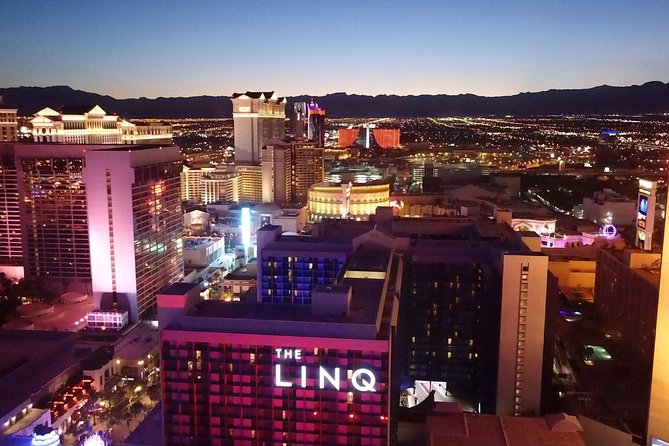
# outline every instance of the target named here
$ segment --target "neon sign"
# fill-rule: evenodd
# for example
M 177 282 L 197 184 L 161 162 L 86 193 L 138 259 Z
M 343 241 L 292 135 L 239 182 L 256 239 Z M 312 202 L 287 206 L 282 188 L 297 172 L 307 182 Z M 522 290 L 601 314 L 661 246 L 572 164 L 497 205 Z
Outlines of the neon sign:
M 289 388 L 295 385 L 305 389 L 308 384 L 309 373 L 306 365 L 300 365 L 300 372 L 298 377 L 289 377 L 283 375 L 283 364 L 275 363 L 275 385 L 278 387 Z M 361 392 L 375 392 L 376 377 L 371 370 L 364 368 L 360 368 L 353 371 L 350 378 L 351 385 L 357 390 Z M 326 389 L 326 381 L 328 386 L 336 390 L 340 390 L 341 386 L 341 372 L 339 366 L 329 371 L 322 366 L 318 366 L 318 370 L 317 374 L 311 374 L 318 376 L 318 389 Z M 275 350 L 276 358 L 282 360 L 302 360 L 302 350 L 298 349 L 293 349 L 277 348 Z
M 610 224 L 609 224 L 599 229 L 599 232 L 600 236 L 603 236 L 610 239 L 610 238 L 614 238 L 617 234 L 617 229 L 614 225 Z

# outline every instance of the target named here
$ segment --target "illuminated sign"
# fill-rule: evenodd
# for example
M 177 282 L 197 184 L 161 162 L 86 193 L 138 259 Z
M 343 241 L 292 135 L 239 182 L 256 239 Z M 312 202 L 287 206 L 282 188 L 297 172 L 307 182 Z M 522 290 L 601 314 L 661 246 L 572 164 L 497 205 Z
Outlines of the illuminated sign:
M 599 229 L 599 235 L 605 237 L 610 238 L 614 238 L 617 234 L 617 230 L 615 226 L 610 224 L 609 224 Z
M 245 207 L 241 209 L 241 234 L 242 244 L 246 247 L 251 246 L 251 223 L 250 208 Z
M 639 198 L 637 218 L 637 226 L 642 229 L 646 229 L 646 224 L 648 208 L 648 197 L 642 195 Z
M 341 384 L 341 369 L 337 367 L 331 369 L 327 369 L 322 366 L 318 366 L 318 372 L 309 371 L 306 365 L 301 365 L 299 376 L 295 377 L 290 377 L 283 374 L 284 370 L 281 363 L 275 363 L 275 386 L 280 387 L 287 388 L 295 386 L 306 388 L 308 384 L 308 377 L 318 377 L 318 389 L 332 388 L 336 390 L 340 390 Z M 361 392 L 375 392 L 376 377 L 371 370 L 364 368 L 360 368 L 351 372 L 350 379 L 351 386 Z M 302 359 L 302 350 L 298 349 L 293 349 L 277 348 L 275 351 L 276 358 L 280 360 L 294 360 L 298 361 Z

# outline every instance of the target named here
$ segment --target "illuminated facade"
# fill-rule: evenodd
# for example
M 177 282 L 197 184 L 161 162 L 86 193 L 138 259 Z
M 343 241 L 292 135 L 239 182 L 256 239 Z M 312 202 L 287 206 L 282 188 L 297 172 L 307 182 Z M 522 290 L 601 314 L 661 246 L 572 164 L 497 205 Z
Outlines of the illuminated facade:
M 311 305 L 294 305 L 263 303 L 226 304 L 222 302 L 203 301 L 187 316 L 177 316 L 161 333 L 161 358 L 165 443 L 175 445 L 332 445 L 336 444 L 387 445 L 389 440 L 390 391 L 391 385 L 390 365 L 391 335 L 394 325 L 393 307 L 396 303 L 387 285 L 400 280 L 392 266 L 396 264 L 392 250 L 368 245 L 352 252 L 347 275 L 362 276 L 369 271 L 375 278 L 343 278 L 336 284 L 316 290 Z M 364 260 L 369 254 L 373 259 L 373 267 Z
M 324 150 L 323 146 L 319 147 L 312 143 L 292 143 L 292 156 L 293 160 L 292 167 L 292 203 L 306 204 L 307 200 L 309 187 L 313 185 L 324 181 L 324 161 L 323 156 Z
M 277 140 L 270 142 L 261 149 L 262 162 L 262 202 L 269 203 L 289 203 L 292 199 L 292 151 L 290 145 Z
M 182 241 L 183 219 L 181 208 L 179 181 L 182 168 L 179 147 L 133 146 L 129 151 L 126 147 L 86 152 L 86 165 L 84 179 L 86 186 L 90 246 L 95 255 L 91 262 L 93 291 L 98 302 L 104 293 L 117 293 L 125 296 L 128 302 L 131 320 L 136 320 L 155 305 L 155 296 L 162 287 L 179 280 L 183 277 Z
M 201 178 L 203 192 L 202 201 L 205 204 L 217 202 L 226 202 L 228 203 L 240 201 L 240 176 L 237 172 L 222 171 L 218 171 Z
M 183 170 L 180 175 L 181 181 L 181 189 L 180 196 L 182 201 L 189 201 L 206 204 L 216 202 L 234 202 L 239 201 L 240 187 L 239 175 L 232 169 L 226 167 L 202 166 L 194 166 L 192 167 L 184 165 Z
M 637 218 L 637 204 L 634 199 L 629 199 L 621 195 L 610 189 L 596 192 L 592 198 L 586 197 L 583 201 L 583 218 L 593 222 L 599 226 L 603 226 L 611 224 L 617 226 L 633 226 Z
M 20 193 L 19 205 L 22 212 L 22 232 L 26 244 L 24 265 L 27 276 L 90 282 L 91 277 L 91 261 L 88 237 L 89 222 L 87 212 L 86 188 L 83 181 L 84 160 L 86 149 L 95 150 L 102 146 L 68 145 L 15 145 Z
M 544 320 L 552 320 L 557 314 L 557 286 L 547 273 L 548 258 L 530 250 L 519 235 L 507 225 L 484 219 L 476 221 L 460 218 L 396 218 L 390 208 L 378 209 L 373 223 L 349 221 L 324 221 L 314 225 L 313 235 L 326 240 L 347 233 L 359 233 L 357 228 L 368 227 L 370 231 L 355 238 L 356 242 L 375 240 L 394 247 L 403 259 L 402 287 L 395 287 L 401 293 L 398 328 L 398 348 L 393 353 L 397 361 L 393 376 L 406 388 L 417 382 L 430 383 L 432 389 L 440 386 L 470 410 L 486 413 L 508 414 L 538 412 L 552 395 L 553 340 L 550 324 L 544 325 Z M 415 403 L 423 401 L 417 396 Z
M 159 288 L 182 277 L 182 267 L 180 239 L 183 224 L 179 186 L 179 175 L 182 168 L 179 149 L 175 146 L 111 145 L 19 144 L 2 147 L 5 162 L 10 163 L 9 153 L 14 155 L 14 172 L 9 165 L 3 172 L 6 181 L 12 181 L 15 172 L 16 191 L 5 185 L 0 208 L 4 207 L 11 218 L 4 222 L 0 239 L 9 241 L 0 248 L 8 256 L 6 261 L 15 261 L 15 246 L 19 238 L 23 241 L 23 263 L 27 276 L 44 278 L 54 283 L 66 283 L 75 290 L 88 290 L 92 287 L 96 303 L 100 304 L 103 294 L 118 292 L 133 321 L 153 304 L 154 295 Z M 20 217 L 20 237 L 16 234 L 14 211 L 18 207 Z
M 172 126 L 159 124 L 137 125 L 129 122 L 115 115 L 109 115 L 98 105 L 91 107 L 65 107 L 58 111 L 48 107 L 37 112 L 31 122 L 34 142 L 81 144 L 172 144 Z
M 312 100 L 308 106 L 308 139 L 323 147 L 325 142 L 325 110 L 320 108 L 317 103 Z
M 257 302 L 281 303 L 286 304 L 310 304 L 314 289 L 320 285 L 325 286 L 332 285 L 338 278 L 349 256 L 350 247 L 346 245 L 319 243 L 298 243 L 279 240 L 281 232 L 280 227 L 268 225 L 258 230 L 258 245 L 259 259 L 257 269 Z
M 639 181 L 639 190 L 637 206 L 636 229 L 636 245 L 637 247 L 648 251 L 652 249 L 652 242 L 654 226 L 656 201 L 657 181 L 652 181 L 641 179 Z
M 2 108 L 2 96 L 0 96 L 0 143 L 5 142 L 16 142 L 18 138 L 18 132 L 17 109 Z
M 310 220 L 315 221 L 327 218 L 342 218 L 343 213 L 349 218 L 367 220 L 371 214 L 375 213 L 377 206 L 389 206 L 390 189 L 388 183 L 372 184 L 352 184 L 348 193 L 340 184 L 320 183 L 309 187 L 307 204 Z
M 399 147 L 400 143 L 400 129 L 394 129 L 376 128 L 374 124 L 370 124 L 357 128 L 340 129 L 338 132 L 339 142 L 339 147 L 344 147 L 359 146 L 367 149 L 376 148 L 389 149 Z
M 14 146 L 0 144 L 0 261 L 0 265 L 12 265 L 16 266 L 23 265 L 23 247 L 21 235 L 21 221 L 18 177 L 15 159 L 15 153 Z
M 206 166 L 190 166 L 184 165 L 182 172 L 180 175 L 180 186 L 181 190 L 180 195 L 182 201 L 190 201 L 198 203 L 203 202 L 204 190 L 203 178 L 210 176 L 216 171 L 216 167 L 208 165 Z
M 661 445 L 669 443 L 669 225 L 665 224 L 663 241 L 659 289 L 659 295 L 657 309 L 657 322 L 655 328 L 655 339 L 651 388 L 648 418 L 648 425 L 646 445 Z
M 234 93 L 231 98 L 233 106 L 235 164 L 246 163 L 257 164 L 261 162 L 261 150 L 267 140 L 274 139 L 283 139 L 285 135 L 285 98 L 279 97 L 273 92 L 248 92 L 244 93 Z
M 236 172 L 239 176 L 239 203 L 261 203 L 263 200 L 263 173 L 261 165 L 237 165 L 235 168 Z

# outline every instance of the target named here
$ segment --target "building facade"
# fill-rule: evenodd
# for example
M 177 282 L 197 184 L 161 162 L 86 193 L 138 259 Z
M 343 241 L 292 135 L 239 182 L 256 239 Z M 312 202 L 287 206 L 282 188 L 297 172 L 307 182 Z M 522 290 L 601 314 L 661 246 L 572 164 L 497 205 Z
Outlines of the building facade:
M 274 139 L 284 140 L 285 134 L 285 98 L 279 97 L 273 92 L 250 92 L 244 93 L 234 93 L 231 98 L 233 106 L 235 164 L 246 163 L 257 164 L 261 162 L 261 150 L 267 140 Z
M 192 306 L 187 316 L 175 316 L 161 333 L 164 428 L 166 444 L 211 445 L 327 445 L 340 444 L 363 445 L 387 445 L 389 441 L 389 421 L 393 407 L 391 403 L 391 347 L 395 323 L 395 301 L 391 284 L 397 283 L 398 260 L 391 249 L 371 245 L 355 248 L 349 244 L 350 260 L 344 274 L 332 285 L 314 290 L 311 305 L 257 302 L 227 305 L 223 302 L 204 301 Z M 168 305 L 176 307 L 173 299 Z
M 18 144 L 0 147 L 6 164 L 10 164 L 13 156 L 14 168 L 9 165 L 0 177 L 5 181 L 0 209 L 4 208 L 9 218 L 1 225 L 0 248 L 6 265 L 22 260 L 26 276 L 42 278 L 66 290 L 76 290 L 94 294 L 97 304 L 104 304 L 103 294 L 119 293 L 119 299 L 134 321 L 154 304 L 154 296 L 161 287 L 182 277 L 181 236 L 183 225 L 180 196 L 179 176 L 182 169 L 179 148 L 175 146 L 54 144 Z M 22 246 L 22 258 L 17 251 L 19 238 Z M 19 216 L 17 227 L 16 208 Z
M 377 206 L 389 206 L 390 188 L 389 183 L 365 184 L 342 184 L 318 183 L 309 187 L 307 195 L 307 205 L 310 221 L 316 221 L 328 218 L 349 218 L 367 220 L 371 214 L 375 213 Z
M 307 201 L 309 187 L 313 185 L 324 181 L 324 148 L 313 143 L 301 143 L 292 143 L 292 202 L 298 204 L 305 204 Z
M 18 132 L 17 109 L 3 108 L 2 105 L 2 96 L 0 96 L 0 143 L 5 142 L 16 142 L 18 139 Z
M 179 147 L 134 146 L 129 150 L 125 148 L 101 150 L 87 152 L 84 179 L 86 187 L 90 248 L 96 254 L 91 260 L 93 293 L 101 301 L 103 293 L 117 293 L 125 296 L 128 302 L 131 320 L 137 320 L 155 305 L 155 296 L 161 288 L 181 279 L 183 275 L 182 243 L 183 219 L 181 208 L 179 180 L 182 167 Z
M 273 141 L 262 148 L 261 152 L 262 162 L 262 202 L 269 203 L 290 203 L 292 200 L 292 151 L 290 145 L 277 141 Z
M 115 115 L 108 115 L 99 105 L 83 107 L 65 107 L 57 111 L 51 108 L 47 107 L 37 112 L 31 122 L 34 142 L 80 144 L 164 144 L 168 145 L 172 143 L 172 131 L 171 126 L 157 123 L 148 125 L 137 125 L 129 122 Z

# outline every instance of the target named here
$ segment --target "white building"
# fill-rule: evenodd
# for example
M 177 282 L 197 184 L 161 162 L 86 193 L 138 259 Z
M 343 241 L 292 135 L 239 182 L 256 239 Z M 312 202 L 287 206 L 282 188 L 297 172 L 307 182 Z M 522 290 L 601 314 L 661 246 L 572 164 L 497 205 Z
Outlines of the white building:
M 261 162 L 261 150 L 266 141 L 274 138 L 281 139 L 285 138 L 285 109 L 286 99 L 278 96 L 273 92 L 250 92 L 244 93 L 234 93 L 231 98 L 233 106 L 235 164 L 246 163 L 257 164 Z
M 162 287 L 180 280 L 183 276 L 182 241 L 183 219 L 179 194 L 179 176 L 182 168 L 180 151 L 177 146 L 162 147 L 150 146 L 126 146 L 86 152 L 83 178 L 85 183 L 91 257 L 91 270 L 93 294 L 98 303 L 106 295 L 116 292 L 119 296 L 119 307 L 130 310 L 130 320 L 136 320 L 154 305 L 156 295 Z
M 500 325 L 500 334 L 496 414 L 510 416 L 533 412 L 540 413 L 542 386 L 548 267 L 548 257 L 541 254 L 528 252 L 503 254 L 502 303 Z
M 17 141 L 18 124 L 17 119 L 17 109 L 0 108 L 0 142 L 13 142 Z M 2 96 L 0 96 L 0 107 L 2 105 Z
M 35 142 L 67 143 L 74 144 L 172 144 L 172 126 L 159 124 L 137 125 L 129 122 L 115 115 L 108 115 L 99 105 L 84 107 L 65 107 L 58 111 L 48 107 L 37 112 L 31 121 L 33 138 Z
M 226 202 L 236 202 L 240 201 L 241 186 L 239 173 L 235 172 L 233 166 L 188 166 L 184 165 L 181 175 L 181 200 L 207 204 L 221 201 Z
M 634 226 L 637 217 L 636 206 L 636 201 L 625 197 L 610 189 L 605 189 L 602 191 L 596 192 L 592 198 L 584 198 L 583 203 L 583 219 L 591 221 L 600 226 L 610 225 L 619 226 Z

